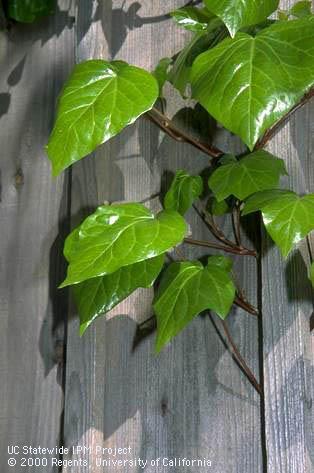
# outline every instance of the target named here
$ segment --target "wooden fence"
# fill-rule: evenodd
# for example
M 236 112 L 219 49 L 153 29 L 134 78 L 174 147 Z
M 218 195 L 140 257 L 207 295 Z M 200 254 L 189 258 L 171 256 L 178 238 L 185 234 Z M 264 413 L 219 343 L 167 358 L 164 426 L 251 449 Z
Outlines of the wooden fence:
M 54 180 L 44 150 L 53 122 L 57 97 L 74 64 L 90 58 L 119 58 L 148 69 L 154 68 L 159 58 L 177 53 L 189 35 L 174 25 L 166 13 L 185 4 L 184 0 L 147 0 L 138 2 L 117 0 L 60 0 L 57 14 L 34 25 L 13 26 L 9 32 L 0 32 L 0 346 L 0 472 L 140 472 L 141 466 L 98 466 L 96 448 L 130 448 L 130 452 L 115 459 L 141 458 L 148 461 L 146 472 L 280 473 L 310 473 L 314 471 L 314 383 L 313 338 L 309 331 L 309 320 L 313 310 L 313 293 L 308 282 L 305 266 L 310 257 L 308 246 L 302 245 L 286 263 L 253 220 L 248 223 L 247 238 L 260 244 L 263 258 L 258 266 L 248 257 L 236 261 L 237 272 L 250 300 L 262 308 L 263 317 L 260 323 L 239 309 L 234 310 L 228 321 L 231 332 L 249 365 L 264 384 L 265 402 L 261 403 L 259 397 L 238 367 L 219 335 L 219 320 L 199 317 L 158 356 L 154 354 L 154 333 L 138 338 L 138 324 L 150 315 L 151 291 L 140 290 L 116 308 L 107 319 L 99 319 L 83 338 L 79 337 L 75 308 L 68 304 L 68 293 L 56 290 L 66 271 L 61 248 L 69 229 L 103 201 L 143 200 L 159 191 L 160 184 L 169 182 L 168 174 L 179 166 L 196 173 L 209 166 L 207 157 L 186 145 L 174 143 L 144 118 L 58 178 Z M 314 191 L 313 142 L 314 102 L 298 111 L 269 144 L 269 149 L 285 160 L 290 174 L 285 183 L 302 192 Z M 45 447 L 63 446 L 72 450 L 62 460 L 73 460 L 73 465 L 58 467 L 51 463 L 51 454 L 47 466 L 20 466 L 22 455 L 12 456 L 18 461 L 14 468 L 8 466 L 8 446 L 40 446 Z M 152 466 L 149 462 L 157 458 L 210 458 L 211 468 Z M 191 111 L 169 86 L 167 93 L 169 114 L 187 127 Z M 191 210 L 189 217 L 195 237 L 208 236 L 196 213 Z M 216 139 L 224 149 L 240 149 L 236 140 L 219 131 Z M 153 208 L 159 206 L 157 198 L 148 202 Z M 185 250 L 188 255 L 198 257 L 200 253 Z M 79 451 L 78 447 L 87 447 L 90 451 Z M 284 8 L 293 2 L 283 1 Z M 108 452 L 99 458 L 109 459 Z

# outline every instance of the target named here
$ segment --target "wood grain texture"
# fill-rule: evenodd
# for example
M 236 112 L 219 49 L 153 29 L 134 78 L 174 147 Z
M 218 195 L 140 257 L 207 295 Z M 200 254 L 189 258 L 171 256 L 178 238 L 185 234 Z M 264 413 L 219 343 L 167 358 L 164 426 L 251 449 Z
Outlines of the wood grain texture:
M 152 292 L 139 290 L 111 312 L 107 319 L 99 319 L 83 338 L 79 339 L 77 318 L 71 319 L 68 330 L 65 418 L 65 446 L 84 445 L 93 449 L 98 445 L 106 447 L 131 447 L 132 453 L 128 458 L 139 457 L 149 461 L 157 457 L 172 457 L 209 458 L 212 462 L 212 471 L 234 473 L 262 473 L 260 437 L 260 409 L 258 396 L 234 363 L 230 355 L 218 337 L 208 317 L 197 319 L 158 356 L 154 354 L 154 334 L 147 336 L 134 348 L 134 342 L 138 323 L 151 315 Z M 208 158 L 187 145 L 175 144 L 143 118 L 137 125 L 127 129 L 118 137 L 72 168 L 72 203 L 73 225 L 103 201 L 128 200 L 141 200 L 159 191 L 160 183 L 169 183 L 169 173 L 180 166 L 195 173 L 208 167 Z M 86 2 L 79 0 L 77 12 L 77 61 L 97 57 L 122 59 L 151 70 L 160 58 L 177 52 L 186 41 L 187 33 L 179 29 L 163 15 L 186 2 L 178 0 L 139 2 L 140 10 L 133 1 Z M 257 323 L 253 318 L 235 311 L 230 318 L 231 331 L 253 370 L 258 374 Z M 66 472 L 135 471 L 131 468 L 97 467 L 95 454 L 90 456 L 74 455 L 71 459 L 89 459 L 89 464 L 68 468 Z M 254 262 L 246 259 L 237 263 L 249 296 L 254 297 L 256 274 Z M 207 232 L 192 210 L 189 215 L 195 237 L 209 238 Z M 175 114 L 182 105 L 177 93 L 168 88 L 169 115 Z M 190 110 L 185 110 L 176 115 L 177 122 L 188 121 Z M 173 470 L 185 472 L 208 471 L 206 469 L 180 467 Z M 146 467 L 147 473 L 170 471 L 165 467 Z M 190 248 L 183 248 L 185 254 L 195 258 L 201 254 Z M 153 209 L 160 205 L 156 199 L 150 202 Z
M 302 243 L 285 262 L 270 240 L 265 237 L 263 247 L 262 274 L 262 285 L 263 289 L 262 300 L 264 343 L 265 405 L 268 460 L 268 473 L 311 473 L 314 469 L 314 414 L 313 410 L 314 388 L 314 361 L 313 338 L 309 330 L 309 322 L 313 309 L 313 294 L 307 275 L 307 267 L 310 259 L 306 242 Z M 314 143 L 313 139 L 314 105 L 313 101 L 295 114 L 291 120 L 275 137 L 269 146 L 270 150 L 285 160 L 290 177 L 284 179 L 285 185 L 300 193 L 313 192 L 314 188 L 313 169 L 313 159 Z M 282 2 L 282 8 L 291 6 L 294 2 Z
M 47 141 L 52 122 L 57 95 L 73 61 L 73 31 L 69 16 L 66 12 L 33 25 L 15 25 L 8 34 L 1 32 L 0 47 L 1 72 L 0 77 L 0 140 L 1 144 L 0 171 L 0 225 L 1 229 L 0 250 L 0 375 L 1 379 L 0 398 L 0 471 L 8 471 L 7 445 L 27 445 L 53 447 L 59 444 L 63 395 L 61 385 L 61 374 L 63 335 L 62 327 L 57 329 L 58 321 L 66 316 L 66 300 L 56 295 L 56 287 L 64 271 L 60 239 L 64 233 L 63 225 L 67 212 L 67 177 L 52 180 L 49 162 L 43 148 Z M 13 471 L 34 471 L 34 467 L 21 467 L 17 465 Z M 69 3 L 64 1 L 59 4 L 64 9 L 68 8 Z M 36 471 L 48 471 L 43 466 Z M 48 470 L 56 472 L 56 467 Z

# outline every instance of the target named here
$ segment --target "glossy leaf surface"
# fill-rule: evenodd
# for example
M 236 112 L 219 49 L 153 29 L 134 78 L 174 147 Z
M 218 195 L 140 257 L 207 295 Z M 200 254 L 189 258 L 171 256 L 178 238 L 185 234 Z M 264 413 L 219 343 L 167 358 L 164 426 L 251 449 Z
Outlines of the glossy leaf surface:
M 170 13 L 171 15 L 178 25 L 183 27 L 188 30 L 196 32 L 203 31 L 207 29 L 209 22 L 213 17 L 207 9 L 203 8 L 199 8 L 188 6 L 176 10 Z
M 31 23 L 38 19 L 42 17 L 50 14 L 54 12 L 56 4 L 56 0 L 8 0 L 7 4 L 8 14 L 9 18 L 11 18 L 19 22 L 27 23 Z
M 105 205 L 98 208 L 95 213 L 91 215 L 76 229 L 70 234 L 65 243 L 64 254 L 69 263 L 67 277 L 61 287 L 75 284 L 94 277 L 112 273 L 125 266 L 139 262 L 162 254 L 182 241 L 186 232 L 186 224 L 183 218 L 176 211 L 162 211 L 155 217 L 150 210 L 140 204 L 134 203 Z
M 166 194 L 164 202 L 164 208 L 167 210 L 175 210 L 183 216 L 192 205 L 195 199 L 199 197 L 203 190 L 203 184 L 201 176 L 191 176 L 183 170 L 178 170 L 172 182 L 171 186 L 169 190 Z
M 191 78 L 193 94 L 213 117 L 234 133 L 238 134 L 251 150 L 264 132 L 293 107 L 314 84 L 314 18 L 310 17 L 301 20 L 278 22 L 260 32 L 254 37 L 244 33 L 238 33 L 234 39 L 228 38 L 212 49 L 200 55 L 193 64 Z
M 258 191 L 275 188 L 278 184 L 280 176 L 286 173 L 285 165 L 283 160 L 276 157 L 265 151 L 261 150 L 250 154 L 240 160 L 225 164 L 215 170 L 209 179 L 209 186 L 213 191 L 218 201 L 222 201 L 231 195 L 233 195 L 239 199 L 243 200 L 250 195 Z
M 80 319 L 80 333 L 82 335 L 91 323 L 99 316 L 109 311 L 138 288 L 142 287 L 145 288 L 151 287 L 161 270 L 164 262 L 164 254 L 156 257 L 127 266 L 123 267 L 119 270 L 109 275 L 93 278 L 73 286 L 75 301 L 78 308 Z
M 90 60 L 77 65 L 65 86 L 60 98 L 56 122 L 47 147 L 47 152 L 53 166 L 54 176 L 75 162 L 90 153 L 98 146 L 117 134 L 124 128 L 132 123 L 141 115 L 151 109 L 158 96 L 158 84 L 155 78 L 149 73 L 141 69 L 120 61 L 107 62 L 102 60 Z
M 290 191 L 276 189 L 257 193 L 248 198 L 242 213 L 244 215 L 261 210 L 264 224 L 268 232 L 276 244 L 280 249 L 284 257 L 288 255 L 292 248 L 310 232 L 314 229 L 314 194 L 309 194 L 302 197 Z
M 207 309 L 215 311 L 223 320 L 229 312 L 235 296 L 235 287 L 229 273 L 230 265 L 228 258 L 220 257 L 210 257 L 207 266 L 203 267 L 201 263 L 197 262 L 183 262 L 172 263 L 167 269 L 162 277 L 159 289 L 154 301 L 153 305 L 157 318 L 157 333 L 156 350 L 160 351 L 163 346 L 173 337 L 179 333 L 191 320 L 201 312 Z
M 203 0 L 209 11 L 220 17 L 227 27 L 231 35 L 234 36 L 237 31 L 243 27 L 256 24 L 262 22 L 267 19 L 268 16 L 277 9 L 279 0 Z

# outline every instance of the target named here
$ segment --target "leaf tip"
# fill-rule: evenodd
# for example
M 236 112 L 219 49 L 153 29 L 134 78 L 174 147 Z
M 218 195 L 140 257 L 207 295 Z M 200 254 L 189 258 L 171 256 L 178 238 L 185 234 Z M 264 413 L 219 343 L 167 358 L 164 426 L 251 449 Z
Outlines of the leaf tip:
M 67 281 L 67 277 L 58 287 L 58 289 L 62 289 L 70 285 L 71 284 Z
M 79 334 L 81 338 L 85 333 L 90 324 L 91 323 L 85 322 L 83 323 L 81 323 L 79 329 Z
M 155 345 L 155 354 L 158 355 L 159 355 L 161 351 L 165 345 L 166 343 L 164 341 L 160 340 L 158 336 L 157 337 Z

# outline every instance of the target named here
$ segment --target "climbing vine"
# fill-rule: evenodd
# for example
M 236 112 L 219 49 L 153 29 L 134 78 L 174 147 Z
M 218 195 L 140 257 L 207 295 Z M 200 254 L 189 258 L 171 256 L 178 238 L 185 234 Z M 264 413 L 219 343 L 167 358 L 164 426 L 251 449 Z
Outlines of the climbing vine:
M 234 303 L 255 316 L 259 316 L 258 310 L 251 305 L 235 282 L 230 255 L 257 258 L 257 249 L 245 247 L 242 242 L 241 219 L 250 213 L 260 213 L 266 230 L 285 258 L 299 242 L 314 229 L 314 194 L 298 195 L 291 189 L 280 188 L 280 178 L 288 173 L 283 160 L 264 149 L 281 124 L 299 107 L 313 96 L 314 76 L 314 19 L 309 1 L 299 1 L 288 11 L 278 10 L 278 0 L 243 1 L 229 0 L 204 0 L 202 5 L 185 7 L 170 13 L 177 26 L 192 31 L 192 38 L 174 58 L 162 58 L 154 71 L 150 72 L 118 60 L 110 61 L 95 59 L 78 64 L 65 85 L 59 100 L 56 121 L 47 146 L 47 153 L 55 176 L 86 156 L 144 115 L 174 140 L 191 144 L 209 157 L 210 178 L 206 181 L 199 175 L 189 175 L 184 169 L 178 169 L 163 200 L 163 209 L 155 215 L 144 203 L 113 203 L 101 206 L 72 231 L 65 243 L 64 254 L 68 264 L 67 276 L 61 287 L 72 286 L 80 318 L 80 333 L 84 333 L 98 316 L 105 314 L 139 287 L 148 288 L 155 285 L 153 308 L 157 321 L 156 351 L 159 351 L 203 311 L 214 311 L 224 322 Z M 195 100 L 203 112 L 241 138 L 248 150 L 239 156 L 224 153 L 213 144 L 201 141 L 182 130 L 164 114 L 163 88 L 167 81 L 186 98 Z M 200 215 L 217 242 L 196 240 L 189 234 L 185 214 L 197 201 L 201 202 Z M 196 245 L 215 250 L 215 255 L 209 255 L 205 264 L 197 260 L 185 260 L 180 257 L 179 245 Z M 234 239 L 227 237 L 217 223 L 217 215 L 228 215 L 233 221 Z M 261 389 L 236 348 L 223 321 L 227 336 L 236 356 L 257 390 Z M 22 2 L 12 2 L 11 12 L 17 12 Z M 309 271 L 309 277 L 314 285 L 314 266 Z M 173 260 L 173 248 L 179 254 L 180 260 Z M 226 255 L 217 256 L 217 250 Z

